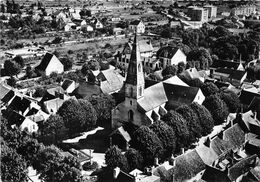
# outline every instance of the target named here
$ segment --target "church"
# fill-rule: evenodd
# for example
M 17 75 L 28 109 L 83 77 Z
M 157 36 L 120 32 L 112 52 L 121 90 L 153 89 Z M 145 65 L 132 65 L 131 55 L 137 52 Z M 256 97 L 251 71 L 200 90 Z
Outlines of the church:
M 150 125 L 155 121 L 160 119 L 163 115 L 167 113 L 167 105 L 170 105 L 176 108 L 182 104 L 189 104 L 195 102 L 202 104 L 205 98 L 200 89 L 196 87 L 190 87 L 184 83 L 176 76 L 162 82 L 158 82 L 151 84 L 148 88 L 145 82 L 143 68 L 143 64 L 141 58 L 139 44 L 137 39 L 137 35 L 135 35 L 126 78 L 124 85 L 122 89 L 125 95 L 125 100 L 117 105 L 112 111 L 112 129 L 116 129 L 121 126 L 126 122 L 130 122 L 134 124 L 139 126 L 144 125 Z M 181 83 L 183 84 L 177 84 L 177 82 Z

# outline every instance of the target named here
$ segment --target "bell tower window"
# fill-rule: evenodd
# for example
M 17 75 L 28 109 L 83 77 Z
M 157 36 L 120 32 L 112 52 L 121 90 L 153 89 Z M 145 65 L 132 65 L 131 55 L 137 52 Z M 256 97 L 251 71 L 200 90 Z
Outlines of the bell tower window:
M 134 113 L 132 110 L 129 110 L 128 115 L 128 119 L 129 121 L 133 121 Z
M 141 72 L 141 63 L 139 63 L 138 68 L 138 72 Z

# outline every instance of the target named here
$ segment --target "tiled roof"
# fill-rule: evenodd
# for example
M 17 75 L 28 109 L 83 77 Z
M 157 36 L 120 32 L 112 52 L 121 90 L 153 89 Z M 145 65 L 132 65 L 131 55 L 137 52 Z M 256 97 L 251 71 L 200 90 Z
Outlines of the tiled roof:
M 206 181 L 209 182 L 231 182 L 229 178 L 227 177 L 226 173 L 218 169 L 211 166 L 207 166 L 206 169 L 203 174 L 201 178 Z
M 239 98 L 242 104 L 249 105 L 252 101 L 254 98 L 255 97 L 260 97 L 260 94 L 255 93 L 248 91 L 247 91 L 243 89 L 241 92 L 241 93 L 239 97 Z
M 164 83 L 158 83 L 144 90 L 144 95 L 142 98 L 138 99 L 138 105 L 146 112 L 151 110 L 159 106 L 168 101 L 163 84 Z
M 61 87 L 65 90 L 75 81 L 69 79 L 65 79 L 67 80 L 63 80 L 65 81 L 63 82 Z
M 1 98 L 1 101 L 5 103 L 7 103 L 15 96 L 15 92 L 12 90 L 11 90 L 2 97 L 4 98 Z M 2 90 L 1 91 L 2 93 Z
M 11 103 L 10 102 L 9 107 L 13 109 L 14 110 L 19 112 L 20 110 L 23 114 L 24 112 L 28 107 L 29 109 L 29 107 L 31 103 L 31 101 L 25 98 L 23 98 L 19 96 L 15 96 Z
M 50 53 L 46 53 L 40 63 L 36 68 L 38 70 L 45 71 L 50 62 L 53 58 L 53 57 L 57 57 L 56 56 Z
M 166 93 L 168 100 L 167 106 L 169 106 L 172 108 L 176 108 L 182 104 L 191 104 L 194 100 L 196 96 L 200 89 L 196 87 L 191 87 L 176 85 L 165 83 L 164 84 L 164 89 Z
M 135 20 L 131 22 L 130 21 L 130 25 L 137 25 L 142 21 L 138 20 Z
M 218 155 L 210 148 L 204 145 L 199 145 L 201 146 L 196 147 L 196 149 L 195 149 L 198 154 L 204 163 L 204 164 L 208 165 L 212 165 L 214 161 L 218 158 Z
M 63 103 L 65 101 L 59 98 L 55 98 L 57 99 L 48 100 L 50 101 L 45 101 L 44 104 L 46 107 L 49 113 L 50 112 L 56 112 Z
M 124 77 L 122 76 L 114 70 L 112 70 L 108 69 L 108 70 L 101 71 L 97 77 L 98 79 L 103 77 L 105 80 L 100 82 L 100 87 L 103 93 L 107 93 L 108 94 L 112 93 L 121 89 L 124 83 Z
M 163 83 L 166 83 L 174 85 L 184 86 L 189 87 L 189 85 L 184 82 L 177 76 L 172 76 L 174 77 L 171 77 L 163 81 Z
M 211 142 L 210 146 L 214 151 L 217 155 L 221 155 L 224 152 L 231 148 L 232 148 L 232 146 L 230 142 L 223 140 L 217 136 L 213 138 Z
M 245 139 L 245 134 L 238 124 L 234 124 L 234 125 L 227 129 L 223 132 L 223 139 L 231 143 L 232 147 L 233 148 L 237 148 L 241 146 L 243 143 L 244 145 Z
M 223 68 L 218 68 L 220 69 L 216 69 L 215 72 L 227 74 L 229 75 L 229 78 L 239 80 L 243 79 L 242 78 L 246 73 L 246 71 L 234 70 L 235 69 Z
M 174 181 L 184 181 L 191 178 L 195 176 L 206 168 L 206 166 L 203 161 L 198 154 L 195 149 L 194 149 L 190 151 L 175 158 L 176 162 L 174 169 L 173 180 Z
M 237 69 L 240 63 L 240 62 L 231 61 L 219 60 L 218 61 L 214 61 L 212 65 L 209 67 L 216 68 L 228 68 Z
M 12 89 L 2 83 L 0 85 L 0 99 L 2 100 L 5 96 L 5 95 Z
M 160 48 L 157 52 L 157 57 L 161 57 L 171 59 L 176 53 L 176 52 L 180 49 L 175 47 L 169 46 L 164 47 Z

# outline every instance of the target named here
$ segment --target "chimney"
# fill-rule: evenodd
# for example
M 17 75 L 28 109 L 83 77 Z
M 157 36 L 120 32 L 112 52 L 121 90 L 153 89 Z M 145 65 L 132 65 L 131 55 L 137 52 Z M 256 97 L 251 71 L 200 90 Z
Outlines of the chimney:
M 181 154 L 184 154 L 185 152 L 184 148 L 181 148 Z
M 117 179 L 118 176 L 120 172 L 120 168 L 119 167 L 115 167 L 117 168 L 114 168 L 113 173 L 113 178 L 116 179 Z
M 154 165 L 157 166 L 159 165 L 159 161 L 158 157 L 155 157 L 154 160 Z
M 172 155 L 169 161 L 169 164 L 174 167 L 176 163 L 174 155 L 172 153 Z
M 255 110 L 254 115 L 254 120 L 257 120 L 257 112 Z

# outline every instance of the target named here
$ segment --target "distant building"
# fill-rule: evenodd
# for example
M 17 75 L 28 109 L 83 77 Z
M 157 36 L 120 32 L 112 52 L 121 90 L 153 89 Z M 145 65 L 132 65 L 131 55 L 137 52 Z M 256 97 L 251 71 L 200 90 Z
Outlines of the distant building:
M 191 7 L 188 7 L 188 12 L 187 12 L 189 17 L 191 18 L 191 21 L 198 21 L 207 22 L 208 20 L 208 9 L 200 7 L 193 6 L 189 6 Z
M 208 18 L 210 19 L 218 17 L 217 16 L 217 7 L 212 5 L 207 5 L 203 7 L 208 10 Z
M 46 53 L 45 55 L 38 66 L 34 68 L 40 73 L 40 74 L 48 76 L 52 73 L 54 72 L 59 73 L 63 73 L 64 71 L 64 66 L 59 60 L 56 56 L 50 53 Z
M 130 30 L 139 34 L 141 34 L 145 32 L 145 27 L 144 23 L 140 20 L 134 20 L 136 21 L 132 21 L 129 26 L 129 28 Z
M 170 46 L 166 46 L 161 48 L 157 51 L 157 57 L 161 63 L 163 69 L 167 67 L 165 66 L 172 65 L 177 65 L 182 62 L 185 64 L 186 64 L 186 55 L 178 48 Z
M 256 6 L 254 5 L 244 5 L 242 6 L 236 7 L 231 10 L 231 14 L 236 15 L 244 15 L 248 16 L 255 13 L 256 11 Z

